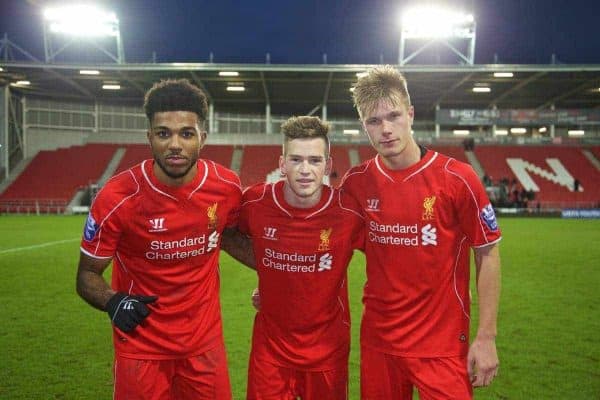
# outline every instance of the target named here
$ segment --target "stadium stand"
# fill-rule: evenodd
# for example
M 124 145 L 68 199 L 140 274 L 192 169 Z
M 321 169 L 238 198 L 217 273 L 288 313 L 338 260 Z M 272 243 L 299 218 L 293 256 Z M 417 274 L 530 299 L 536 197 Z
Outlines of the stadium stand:
M 115 175 L 143 161 L 143 160 L 152 158 L 152 153 L 148 144 L 130 144 L 120 147 L 125 147 L 126 150 L 124 155 L 115 172 Z M 200 151 L 200 157 L 203 158 L 212 160 L 228 168 L 230 168 L 234 147 L 231 145 L 207 145 Z
M 600 146 L 594 146 L 589 148 L 588 148 L 591 152 L 596 158 L 599 162 L 600 160 Z
M 360 160 L 361 163 L 366 161 L 371 158 L 372 158 L 376 155 L 376 151 L 369 145 L 360 145 L 362 146 L 358 146 L 358 152 Z
M 276 176 L 278 169 L 278 160 L 281 153 L 281 146 L 277 145 L 256 145 L 254 146 L 245 146 L 242 159 L 240 173 L 240 178 L 243 188 L 247 187 L 251 185 L 263 182 L 267 180 L 269 175 Z
M 82 146 L 74 146 L 53 151 L 40 151 L 27 167 L 9 187 L 0 195 L 0 212 L 45 213 L 63 213 L 69 201 L 79 189 L 96 181 L 102 174 L 112 157 L 118 146 L 111 144 L 89 144 Z
M 200 157 L 206 159 L 214 161 L 228 168 L 232 168 L 232 160 L 234 149 L 234 145 L 205 145 L 202 149 L 200 153 Z
M 333 167 L 330 176 L 330 186 L 337 187 L 341 181 L 342 178 L 351 166 L 348 150 L 349 148 L 346 146 L 341 146 L 331 145 L 331 156 L 333 160 Z
M 450 146 L 430 145 L 426 145 L 427 148 L 443 154 L 465 163 L 469 163 L 469 162 L 465 154 L 464 148 L 461 146 Z
M 114 174 L 115 175 L 139 163 L 148 158 L 152 158 L 152 154 L 150 148 L 148 144 L 131 144 L 120 147 L 125 147 L 125 153 L 118 166 Z
M 532 189 L 535 197 L 533 204 L 539 203 L 541 208 L 586 207 L 596 207 L 600 198 L 600 173 L 583 154 L 580 147 L 540 146 L 488 146 L 480 145 L 475 148 L 475 153 L 487 174 L 495 184 L 502 180 L 509 186 L 509 196 L 515 188 Z M 573 187 L 575 178 L 580 182 L 580 191 L 573 191 Z M 512 188 L 514 179 L 517 186 Z

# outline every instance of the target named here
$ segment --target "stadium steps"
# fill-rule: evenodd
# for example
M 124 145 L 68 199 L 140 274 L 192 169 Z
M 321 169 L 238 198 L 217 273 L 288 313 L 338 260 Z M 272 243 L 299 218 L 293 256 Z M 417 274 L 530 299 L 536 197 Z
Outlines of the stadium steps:
M 230 169 L 237 173 L 239 177 L 241 168 L 243 156 L 243 147 L 239 146 L 235 146 L 234 149 L 232 156 L 231 162 Z
M 115 175 L 140 163 L 146 159 L 152 158 L 152 153 L 149 144 L 129 144 L 126 146 L 126 150 L 120 161 L 118 166 L 114 172 L 114 176 Z
M 31 158 L 24 159 L 18 162 L 16 166 L 10 171 L 9 176 L 6 180 L 0 182 L 0 195 L 12 184 L 27 167 L 35 157 L 29 157 Z
M 482 166 L 477 157 L 473 151 L 464 151 L 465 155 L 471 165 L 479 177 L 482 178 L 485 174 L 484 170 Z
M 586 158 L 590 161 L 591 164 L 595 166 L 598 171 L 600 171 L 600 161 L 596 158 L 592 152 L 586 149 L 582 149 L 582 152 Z
M 348 151 L 349 158 L 351 167 L 353 167 L 361 163 L 360 156 L 358 150 L 355 148 L 350 148 Z
M 98 186 L 103 186 L 110 177 L 112 177 L 119 166 L 126 152 L 126 148 L 122 147 L 118 147 L 112 158 L 101 176 L 97 182 Z

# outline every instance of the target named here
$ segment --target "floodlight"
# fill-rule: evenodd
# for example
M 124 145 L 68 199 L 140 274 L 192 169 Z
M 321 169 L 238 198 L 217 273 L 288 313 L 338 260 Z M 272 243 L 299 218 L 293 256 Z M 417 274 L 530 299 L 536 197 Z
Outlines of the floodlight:
M 96 37 L 103 36 L 112 36 L 114 37 L 118 35 L 118 22 L 115 13 L 105 11 L 91 5 L 73 5 L 61 7 L 45 9 L 44 16 L 49 23 L 50 31 L 54 33 L 61 33 L 70 35 Z
M 514 76 L 515 75 L 511 72 L 495 72 L 493 75 L 494 77 L 499 78 L 510 78 Z
M 548 130 L 547 129 L 544 125 L 542 128 L 541 126 L 538 130 L 538 132 L 543 133 L 544 133 Z
M 526 130 L 528 129 L 521 127 L 510 128 L 510 132 L 514 134 L 524 134 L 528 131 Z
M 585 132 L 584 130 L 568 130 L 568 135 L 571 136 L 584 136 Z
M 96 70 L 81 70 L 79 71 L 80 75 L 99 75 L 100 73 L 100 71 Z
M 344 129 L 343 132 L 343 134 L 348 135 L 359 135 L 360 133 L 361 132 L 357 129 Z
M 241 92 L 245 91 L 245 87 L 243 86 L 239 86 L 240 85 L 236 86 L 227 86 L 226 90 L 228 91 L 235 92 Z
M 350 89 L 349 87 L 349 91 L 353 93 L 355 91 L 355 87 L 351 87 Z
M 0 72 L 3 72 L 4 70 L 1 66 L 0 68 Z
M 476 93 L 487 93 L 491 92 L 491 88 L 489 87 L 477 87 L 477 86 L 472 88 L 472 91 Z
M 104 53 L 120 64 L 124 61 L 124 53 L 120 34 L 119 21 L 114 12 L 104 10 L 93 5 L 69 5 L 49 8 L 44 11 L 44 42 L 46 62 L 52 62 L 56 56 L 71 44 L 75 38 L 88 40 Z M 113 38 L 116 42 L 116 54 L 112 54 L 99 43 L 102 38 Z M 55 51 L 51 38 L 52 35 L 59 36 L 63 44 L 57 46 L 60 50 Z
M 428 38 L 469 37 L 470 32 L 468 28 L 474 21 L 473 15 L 435 7 L 419 7 L 406 11 L 402 18 L 402 29 L 406 38 Z
M 494 135 L 499 136 L 504 136 L 508 135 L 508 130 L 504 129 L 497 129 L 494 131 Z
M 426 6 L 410 9 L 403 13 L 401 20 L 401 30 L 399 50 L 399 64 L 404 65 L 430 46 L 434 42 L 440 42 L 453 52 L 465 62 L 473 66 L 474 61 L 475 41 L 475 20 L 472 14 L 454 11 L 454 10 L 437 7 Z M 406 46 L 405 41 L 414 39 L 421 40 L 425 39 L 429 41 L 422 46 L 407 57 L 403 54 Z M 449 43 L 453 39 L 468 40 L 468 44 L 466 54 L 459 50 L 455 44 Z
M 235 71 L 220 71 L 219 74 L 219 76 L 231 77 L 235 77 L 239 76 L 239 72 Z

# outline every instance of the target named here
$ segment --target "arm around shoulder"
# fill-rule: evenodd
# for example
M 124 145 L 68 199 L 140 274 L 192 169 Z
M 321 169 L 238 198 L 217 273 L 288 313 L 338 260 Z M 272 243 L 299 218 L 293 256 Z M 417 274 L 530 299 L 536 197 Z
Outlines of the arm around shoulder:
M 234 228 L 227 228 L 223 231 L 221 248 L 228 253 L 228 254 L 241 263 L 252 269 L 256 269 L 253 249 L 251 241 L 249 237 L 243 234 L 238 230 Z

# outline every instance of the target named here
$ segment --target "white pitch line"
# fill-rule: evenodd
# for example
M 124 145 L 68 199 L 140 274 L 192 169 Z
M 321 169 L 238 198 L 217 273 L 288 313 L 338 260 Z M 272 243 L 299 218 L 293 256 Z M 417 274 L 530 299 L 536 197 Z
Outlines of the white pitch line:
M 55 245 L 80 240 L 80 238 L 74 238 L 72 239 L 67 239 L 58 241 L 42 243 L 42 244 L 28 246 L 13 248 L 2 250 L 0 250 L 0 255 L 3 254 L 22 251 L 35 249 L 52 246 Z

